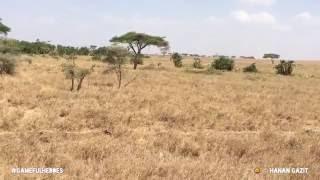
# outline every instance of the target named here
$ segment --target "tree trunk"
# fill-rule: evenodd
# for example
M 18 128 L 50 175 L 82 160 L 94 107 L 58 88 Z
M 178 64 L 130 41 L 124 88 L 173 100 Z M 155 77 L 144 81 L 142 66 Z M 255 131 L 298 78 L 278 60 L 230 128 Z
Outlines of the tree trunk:
M 77 89 L 78 92 L 80 89 L 81 89 L 83 80 L 84 80 L 84 77 L 82 77 L 79 82 Z
M 71 86 L 70 91 L 73 91 L 74 87 L 74 78 L 72 78 L 71 81 Z
M 135 54 L 134 65 L 134 70 L 136 70 L 139 63 L 140 58 L 139 60 L 140 57 L 141 59 L 141 49 L 138 49 L 137 53 Z
M 119 90 L 121 88 L 122 78 L 122 74 L 121 65 L 119 65 L 119 72 L 118 77 L 119 75 L 118 80 L 118 84 L 119 82 L 118 86 Z

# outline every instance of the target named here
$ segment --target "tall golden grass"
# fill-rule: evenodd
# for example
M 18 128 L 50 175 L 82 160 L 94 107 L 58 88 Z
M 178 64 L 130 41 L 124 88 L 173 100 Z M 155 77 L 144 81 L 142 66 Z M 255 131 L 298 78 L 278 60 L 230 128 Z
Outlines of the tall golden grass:
M 270 61 L 257 60 L 256 64 L 260 72 L 255 74 L 242 73 L 241 69 L 254 61 L 237 60 L 235 71 L 209 74 L 201 70 L 192 70 L 192 59 L 184 60 L 184 68 L 176 69 L 167 57 L 154 57 L 145 60 L 145 64 L 134 71 L 129 64 L 126 68 L 124 83 L 131 82 L 125 87 L 118 89 L 115 74 L 104 72 L 107 65 L 94 61 L 90 61 L 88 57 L 81 57 L 77 61 L 80 67 L 88 67 L 96 63 L 95 71 L 86 79 L 80 92 L 69 92 L 70 83 L 61 71 L 61 66 L 66 60 L 58 60 L 47 57 L 32 57 L 32 64 L 21 61 L 18 65 L 16 76 L 0 76 L 0 179 L 63 179 L 67 180 L 78 179 L 279 179 L 320 179 L 319 165 L 320 155 L 320 62 L 298 62 L 293 76 L 286 77 L 276 74 Z M 10 170 L 14 167 L 62 167 L 65 171 L 63 175 L 13 175 Z M 309 175 L 271 175 L 266 172 L 269 167 L 309 167 Z M 264 171 L 260 174 L 253 173 L 257 166 Z M 206 65 L 211 62 L 206 59 L 202 62 Z

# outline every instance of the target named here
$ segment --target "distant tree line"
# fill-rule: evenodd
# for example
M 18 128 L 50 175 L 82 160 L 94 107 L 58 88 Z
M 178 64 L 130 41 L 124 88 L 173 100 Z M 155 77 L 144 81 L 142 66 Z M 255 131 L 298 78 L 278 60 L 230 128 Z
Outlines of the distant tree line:
M 267 54 L 264 54 L 263 58 L 267 58 L 278 59 L 280 58 L 280 55 L 271 53 Z
M 106 47 L 99 47 L 95 46 L 85 47 L 75 47 L 71 46 L 55 45 L 49 43 L 51 42 L 41 41 L 38 38 L 35 42 L 23 41 L 16 40 L 14 39 L 0 38 L 0 53 L 6 54 L 9 53 L 13 54 L 17 54 L 22 53 L 20 54 L 41 55 L 46 55 L 46 54 L 55 56 L 74 55 L 86 56 L 89 55 L 93 56 L 98 55 L 105 55 L 106 51 Z

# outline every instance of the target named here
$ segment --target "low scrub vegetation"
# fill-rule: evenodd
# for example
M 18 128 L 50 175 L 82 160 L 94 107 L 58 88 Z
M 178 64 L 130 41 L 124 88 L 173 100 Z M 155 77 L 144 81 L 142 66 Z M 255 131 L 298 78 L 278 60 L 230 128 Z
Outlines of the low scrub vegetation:
M 8 55 L 0 55 L 0 74 L 6 74 L 13 75 L 15 71 L 16 63 L 15 59 L 12 57 Z
M 178 53 L 174 53 L 171 57 L 172 62 L 173 60 L 174 66 L 179 68 L 182 67 L 182 59 L 183 59 L 181 55 Z
M 222 56 L 217 59 L 216 58 L 212 64 L 211 63 L 211 68 L 218 69 L 216 70 L 221 70 L 232 71 L 234 67 L 234 60 L 230 58 Z
M 243 69 L 243 72 L 253 73 L 257 73 L 258 71 L 258 70 L 255 63 L 252 63 L 252 64 L 248 66 Z
M 193 68 L 198 69 L 203 69 L 204 68 L 201 62 L 201 59 L 199 58 L 194 58 L 193 67 Z
M 295 65 L 294 63 L 296 62 L 292 61 L 288 61 L 282 60 L 281 59 L 280 64 L 276 65 L 275 67 L 277 74 L 286 75 L 292 75 Z

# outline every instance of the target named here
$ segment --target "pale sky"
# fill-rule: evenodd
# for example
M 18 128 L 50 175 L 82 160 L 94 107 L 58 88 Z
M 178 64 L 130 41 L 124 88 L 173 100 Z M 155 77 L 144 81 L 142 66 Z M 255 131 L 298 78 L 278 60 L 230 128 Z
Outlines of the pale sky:
M 222 55 L 251 56 L 261 57 L 265 53 L 279 53 L 283 58 L 296 59 L 320 59 L 320 0 L 314 0 L 196 0 L 86 0 L 9 0 L 0 0 L 0 16 L 5 24 L 13 28 L 8 37 L 24 40 L 34 41 L 38 39 L 66 45 L 81 46 L 88 46 L 93 45 L 106 46 L 114 35 L 120 35 L 129 31 L 143 32 L 166 37 L 170 43 L 173 51 L 211 55 L 218 54 Z M 150 52 L 154 50 L 146 49 Z

